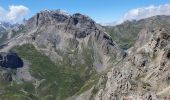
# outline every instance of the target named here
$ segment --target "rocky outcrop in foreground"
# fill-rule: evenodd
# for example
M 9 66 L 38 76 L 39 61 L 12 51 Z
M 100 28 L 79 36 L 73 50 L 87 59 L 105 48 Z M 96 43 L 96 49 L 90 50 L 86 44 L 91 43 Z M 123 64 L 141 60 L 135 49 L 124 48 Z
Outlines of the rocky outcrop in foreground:
M 161 28 L 150 31 L 152 32 L 146 31 L 147 29 L 141 31 L 139 35 L 139 41 L 138 39 L 135 45 L 135 46 L 128 50 L 128 55 L 121 63 L 116 66 L 113 66 L 112 70 L 111 71 L 107 73 L 107 78 L 106 87 L 102 89 L 99 89 L 99 91 L 96 96 L 95 100 L 169 100 L 170 98 L 170 67 L 169 63 L 170 53 L 170 33 L 164 29 L 162 28 Z M 143 38 L 145 42 L 141 42 L 141 37 L 145 37 L 143 36 L 149 37 L 151 38 Z

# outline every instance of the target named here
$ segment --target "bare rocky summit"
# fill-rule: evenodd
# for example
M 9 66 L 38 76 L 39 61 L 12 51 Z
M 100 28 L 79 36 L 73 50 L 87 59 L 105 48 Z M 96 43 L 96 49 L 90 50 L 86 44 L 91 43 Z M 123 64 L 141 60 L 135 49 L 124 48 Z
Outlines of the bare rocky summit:
M 94 65 L 95 66 L 97 71 L 102 71 L 111 65 L 110 64 L 109 59 L 115 58 L 116 59 L 122 59 L 123 53 L 123 49 L 122 51 L 119 47 L 112 39 L 104 30 L 101 26 L 97 24 L 89 17 L 78 13 L 71 15 L 67 13 L 60 10 L 53 11 L 45 10 L 38 13 L 27 21 L 27 22 L 24 29 L 25 33 L 12 40 L 10 40 L 10 42 L 6 48 L 3 50 L 7 51 L 12 47 L 13 47 L 19 44 L 22 45 L 27 43 L 32 44 L 39 49 L 45 52 L 46 55 L 49 55 L 52 60 L 63 59 L 56 52 L 57 50 L 68 51 L 68 50 L 73 51 L 78 48 L 81 52 L 82 46 L 91 49 L 94 53 L 95 60 Z M 112 55 L 114 56 L 109 56 Z

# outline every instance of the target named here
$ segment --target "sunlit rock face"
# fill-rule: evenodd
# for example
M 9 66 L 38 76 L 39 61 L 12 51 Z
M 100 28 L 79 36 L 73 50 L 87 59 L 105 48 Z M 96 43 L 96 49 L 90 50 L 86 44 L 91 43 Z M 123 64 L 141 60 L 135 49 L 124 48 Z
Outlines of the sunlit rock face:
M 15 53 L 7 53 L 1 52 L 0 55 L 0 65 L 1 67 L 14 69 L 23 67 L 23 62 L 21 58 Z

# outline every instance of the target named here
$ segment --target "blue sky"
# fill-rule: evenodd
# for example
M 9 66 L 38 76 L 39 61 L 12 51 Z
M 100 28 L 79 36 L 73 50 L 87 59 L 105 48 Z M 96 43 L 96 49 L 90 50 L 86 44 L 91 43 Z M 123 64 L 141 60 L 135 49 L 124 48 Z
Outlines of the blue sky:
M 54 10 L 57 9 L 61 9 L 66 11 L 72 14 L 78 12 L 89 16 L 93 19 L 98 22 L 113 22 L 120 19 L 121 18 L 129 11 L 132 9 L 134 9 L 142 7 L 147 7 L 152 5 L 157 6 L 166 4 L 170 4 L 170 0 L 0 0 L 0 7 L 1 7 L 6 10 L 9 10 L 9 6 L 14 5 L 22 5 L 30 9 L 26 17 L 28 18 L 40 11 L 46 9 L 50 9 Z

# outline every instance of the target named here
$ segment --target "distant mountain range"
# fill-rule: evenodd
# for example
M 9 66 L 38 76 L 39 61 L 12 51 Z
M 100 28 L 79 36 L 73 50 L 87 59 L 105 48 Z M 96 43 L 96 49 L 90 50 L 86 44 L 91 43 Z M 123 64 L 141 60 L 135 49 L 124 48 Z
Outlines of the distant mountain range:
M 0 44 L 3 44 L 3 42 L 6 42 L 4 41 L 9 40 L 15 36 L 19 33 L 19 30 L 23 30 L 22 29 L 24 25 L 25 24 L 12 24 L 8 22 L 0 22 Z
M 113 26 L 104 26 L 104 29 L 105 27 L 107 33 L 110 34 L 114 41 L 118 43 L 119 44 L 121 48 L 127 49 L 134 45 L 134 44 L 137 39 L 138 33 L 143 29 L 147 28 L 151 30 L 153 30 L 155 28 L 159 27 L 163 27 L 167 29 L 168 30 L 170 30 L 170 16 L 160 15 L 152 17 L 149 18 L 143 19 L 142 19 L 138 21 L 127 21 L 119 25 Z

